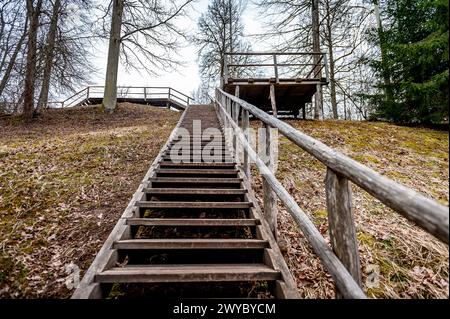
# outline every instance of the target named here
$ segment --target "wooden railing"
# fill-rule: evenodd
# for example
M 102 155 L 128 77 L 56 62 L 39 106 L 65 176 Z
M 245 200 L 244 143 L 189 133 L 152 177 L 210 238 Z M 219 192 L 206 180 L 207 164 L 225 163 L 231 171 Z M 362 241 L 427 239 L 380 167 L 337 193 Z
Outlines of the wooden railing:
M 383 176 L 354 160 L 334 150 L 317 140 L 297 130 L 293 127 L 235 96 L 229 94 L 220 89 L 216 89 L 215 106 L 226 129 L 233 130 L 232 140 L 233 150 L 236 154 L 239 142 L 243 147 L 243 170 L 250 180 L 250 159 L 255 163 L 263 179 L 265 217 L 276 237 L 276 196 L 291 215 L 334 280 L 337 290 L 337 296 L 348 298 L 365 298 L 361 285 L 361 274 L 358 247 L 352 209 L 352 196 L 349 181 L 357 185 L 385 204 L 437 238 L 447 244 L 449 243 L 449 208 Z M 292 142 L 313 156 L 326 166 L 327 171 L 325 184 L 331 248 L 312 222 L 274 175 L 274 159 L 270 154 L 264 162 L 249 143 L 248 131 L 250 114 L 264 123 L 266 131 L 266 149 L 269 155 L 274 146 L 270 137 L 271 128 L 275 128 Z
M 171 100 L 184 106 L 188 106 L 193 100 L 193 98 L 177 90 L 170 87 L 131 87 L 119 86 L 117 89 L 117 98 L 124 98 L 148 100 L 159 98 L 165 98 Z M 87 86 L 87 87 L 76 93 L 63 101 L 53 102 L 49 102 L 50 107 L 60 107 L 64 108 L 76 106 L 86 100 L 93 99 L 102 98 L 104 94 L 104 86 Z
M 226 52 L 224 58 L 224 84 L 228 83 L 230 78 L 239 78 L 246 77 L 241 74 L 246 74 L 245 69 L 251 69 L 255 70 L 255 76 L 260 76 L 266 78 L 273 78 L 278 83 L 281 77 L 287 77 L 293 79 L 302 79 L 317 80 L 318 82 L 327 83 L 329 76 L 328 72 L 327 54 L 320 52 L 232 52 L 234 53 Z

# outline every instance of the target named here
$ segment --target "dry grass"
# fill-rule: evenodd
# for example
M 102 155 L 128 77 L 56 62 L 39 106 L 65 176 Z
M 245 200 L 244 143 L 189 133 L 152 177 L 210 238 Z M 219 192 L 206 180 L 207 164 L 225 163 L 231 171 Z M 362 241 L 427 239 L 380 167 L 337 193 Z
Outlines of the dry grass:
M 166 110 L 123 104 L 115 114 L 106 116 L 97 108 L 49 111 L 29 125 L 16 118 L 0 119 L 0 297 L 69 297 L 72 291 L 65 287 L 66 266 L 72 262 L 85 271 L 119 217 L 152 161 L 167 138 L 181 114 Z M 363 269 L 372 264 L 380 266 L 382 284 L 377 288 L 365 289 L 369 297 L 382 298 L 448 298 L 448 248 L 381 204 L 359 188 L 353 186 L 355 214 Z M 290 121 L 292 125 L 384 174 L 448 205 L 448 133 L 424 129 L 400 127 L 383 123 L 369 123 Z M 280 145 L 278 177 L 328 240 L 324 185 L 325 169 L 323 165 L 284 138 Z M 302 298 L 330 298 L 334 296 L 333 284 L 287 212 L 280 206 L 279 224 L 280 234 L 289 244 L 286 259 L 296 279 Z M 255 189 L 261 195 L 260 180 L 255 179 Z
M 33 123 L 27 124 L 16 118 L 0 119 L 0 297 L 58 297 L 62 298 L 70 296 L 72 292 L 66 288 L 64 281 L 68 275 L 66 266 L 71 263 L 78 265 L 83 271 L 87 269 L 133 194 L 148 168 L 164 143 L 178 120 L 180 113 L 166 110 L 123 103 L 114 114 L 106 115 L 97 107 L 47 111 Z
M 380 285 L 376 288 L 369 288 L 364 284 L 365 290 L 368 296 L 374 298 L 448 298 L 449 266 L 448 247 L 440 242 L 385 206 L 365 192 L 353 185 L 353 203 L 361 256 L 364 283 L 367 276 L 365 271 L 369 265 L 377 265 L 380 270 Z M 336 121 L 288 121 L 291 125 L 329 145 L 383 174 L 447 205 L 449 201 L 448 184 L 448 149 L 449 143 L 448 132 L 417 128 L 401 127 L 384 123 L 360 123 Z M 324 186 L 325 168 L 321 163 L 286 139 L 282 137 L 279 148 L 279 164 L 277 176 L 289 192 L 314 222 L 325 238 L 329 240 Z M 279 205 L 279 229 L 281 237 L 288 241 L 289 247 L 286 259 L 296 279 L 302 298 L 330 298 L 334 296 L 334 286 L 331 279 L 322 266 L 319 259 L 314 255 L 292 219 L 285 209 Z M 258 178 L 255 182 L 256 189 L 261 196 L 261 182 Z

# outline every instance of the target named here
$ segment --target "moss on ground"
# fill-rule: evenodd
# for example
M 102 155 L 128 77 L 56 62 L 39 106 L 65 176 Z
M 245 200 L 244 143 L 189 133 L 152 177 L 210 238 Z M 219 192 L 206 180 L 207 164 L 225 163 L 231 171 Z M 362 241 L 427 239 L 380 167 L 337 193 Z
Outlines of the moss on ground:
M 66 265 L 75 263 L 82 271 L 86 270 L 109 233 L 178 120 L 180 113 L 156 108 L 121 103 L 114 114 L 103 114 L 98 107 L 47 111 L 32 123 L 27 124 L 15 118 L 0 121 L 0 297 L 68 297 L 73 292 L 65 287 Z
M 448 247 L 414 225 L 353 184 L 353 202 L 363 274 L 364 287 L 368 296 L 374 298 L 448 298 L 449 266 Z M 449 132 L 420 128 L 403 127 L 381 122 L 303 121 L 288 120 L 287 122 L 296 128 L 394 180 L 426 195 L 445 205 L 449 204 L 449 188 L 448 184 L 449 172 L 448 160 Z M 324 183 L 326 167 L 313 157 L 286 139 L 281 137 L 279 147 L 279 159 L 277 176 L 288 191 L 311 219 L 325 238 L 329 242 Z M 279 206 L 279 216 L 278 225 L 281 238 L 288 240 L 289 248 L 286 257 L 289 266 L 296 278 L 301 296 L 305 298 L 330 298 L 334 296 L 334 285 L 331 279 L 284 207 Z M 367 287 L 368 271 L 373 264 L 380 268 L 379 283 L 378 287 Z M 255 177 L 254 186 L 261 198 L 261 180 Z M 253 121 L 252 126 L 256 128 L 258 124 Z

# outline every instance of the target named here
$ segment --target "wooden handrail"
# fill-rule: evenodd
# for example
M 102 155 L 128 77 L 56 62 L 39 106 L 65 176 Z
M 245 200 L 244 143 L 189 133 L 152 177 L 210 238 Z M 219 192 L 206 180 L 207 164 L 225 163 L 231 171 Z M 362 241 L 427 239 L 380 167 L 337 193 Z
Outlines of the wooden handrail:
M 449 243 L 449 208 L 429 198 L 388 178 L 381 175 L 366 166 L 331 148 L 319 141 L 299 131 L 290 125 L 270 115 L 249 103 L 225 92 L 221 89 L 217 89 L 219 93 L 223 95 L 247 110 L 257 118 L 266 124 L 276 128 L 292 142 L 313 156 L 333 171 L 347 178 L 389 207 L 393 209 L 437 238 L 447 244 Z
M 291 64 L 285 63 L 280 63 L 276 64 L 272 63 L 264 63 L 260 64 L 227 64 L 228 66 L 233 67 L 255 67 L 253 66 L 268 67 L 274 66 L 276 65 L 281 67 L 292 66 L 316 66 L 316 64 L 312 63 L 295 63 Z
M 260 52 L 256 51 L 254 52 L 226 52 L 225 55 L 243 55 L 241 56 L 248 55 L 322 55 L 325 53 L 321 52 L 274 52 Z
M 256 152 L 250 145 L 244 133 L 236 123 L 232 116 L 229 114 L 231 110 L 230 106 L 225 102 L 228 110 L 226 110 L 220 101 L 220 98 L 216 98 L 216 104 L 219 109 L 226 126 L 231 126 L 234 132 L 234 136 L 238 138 L 243 145 L 244 149 L 257 166 L 261 174 L 268 183 L 271 188 L 283 203 L 302 231 L 315 252 L 318 255 L 333 278 L 341 294 L 347 298 L 365 298 L 363 291 L 339 259 L 333 252 L 325 240 L 315 226 L 308 217 L 298 205 L 294 199 L 277 179 L 272 172 L 260 158 Z M 238 113 L 235 110 L 234 114 Z M 220 90 L 217 92 L 224 92 Z
M 262 176 L 264 197 L 265 214 L 268 224 L 275 228 L 273 231 L 276 236 L 276 202 L 269 193 L 273 191 L 285 206 L 334 280 L 337 288 L 336 296 L 348 298 L 366 298 L 361 287 L 361 273 L 357 237 L 353 216 L 351 187 L 349 181 L 354 183 L 437 238 L 448 245 L 449 239 L 449 208 L 377 173 L 371 169 L 336 151 L 261 110 L 249 103 L 220 89 L 216 89 L 215 105 L 226 129 L 231 128 L 235 135 L 231 136 L 233 142 L 233 153 L 237 154 L 236 138 L 240 141 L 244 148 L 244 161 L 243 170 L 250 180 L 248 156 L 253 160 Z M 327 167 L 326 186 L 326 196 L 331 248 L 311 221 L 301 209 L 293 198 L 276 178 L 271 168 L 274 159 L 269 158 L 268 164 L 264 162 L 253 149 L 248 140 L 248 133 L 242 132 L 248 128 L 248 117 L 250 113 L 265 124 L 267 134 L 271 127 L 275 128 L 295 144 L 319 160 Z M 270 138 L 266 138 L 266 152 L 272 148 Z M 242 129 L 238 126 L 240 114 Z
M 155 86 L 149 87 L 141 86 L 137 87 L 129 86 L 117 86 L 117 91 L 125 89 L 128 90 L 138 89 L 142 89 L 142 92 L 126 92 L 125 95 L 141 95 L 145 98 L 152 95 L 168 95 L 169 99 L 175 98 L 181 102 L 189 105 L 193 98 L 177 90 L 170 87 L 160 86 Z M 91 96 L 97 94 L 101 94 L 104 89 L 104 86 L 92 85 L 84 88 L 63 101 L 57 102 L 49 102 L 49 104 L 53 103 L 57 103 L 62 105 L 62 107 L 68 107 L 72 106 L 73 102 L 67 103 L 68 101 L 75 100 L 80 98 L 85 94 L 87 99 Z M 160 92 L 151 92 L 147 91 L 153 89 L 160 90 L 165 90 Z

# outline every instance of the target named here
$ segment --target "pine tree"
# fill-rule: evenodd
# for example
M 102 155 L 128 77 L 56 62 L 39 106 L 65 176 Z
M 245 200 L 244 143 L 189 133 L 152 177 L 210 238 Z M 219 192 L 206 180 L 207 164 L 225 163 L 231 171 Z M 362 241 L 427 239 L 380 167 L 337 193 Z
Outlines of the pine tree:
M 388 70 L 391 80 L 387 89 L 384 83 L 378 86 L 393 93 L 393 100 L 386 99 L 384 95 L 372 96 L 376 106 L 376 117 L 382 119 L 404 123 L 439 123 L 448 120 L 448 101 L 449 93 L 448 89 L 449 71 L 448 67 L 449 55 L 449 3 L 445 0 L 387 0 L 385 9 L 388 25 L 383 31 L 380 40 L 386 55 L 383 63 L 379 62 L 372 64 L 381 76 L 383 70 Z

